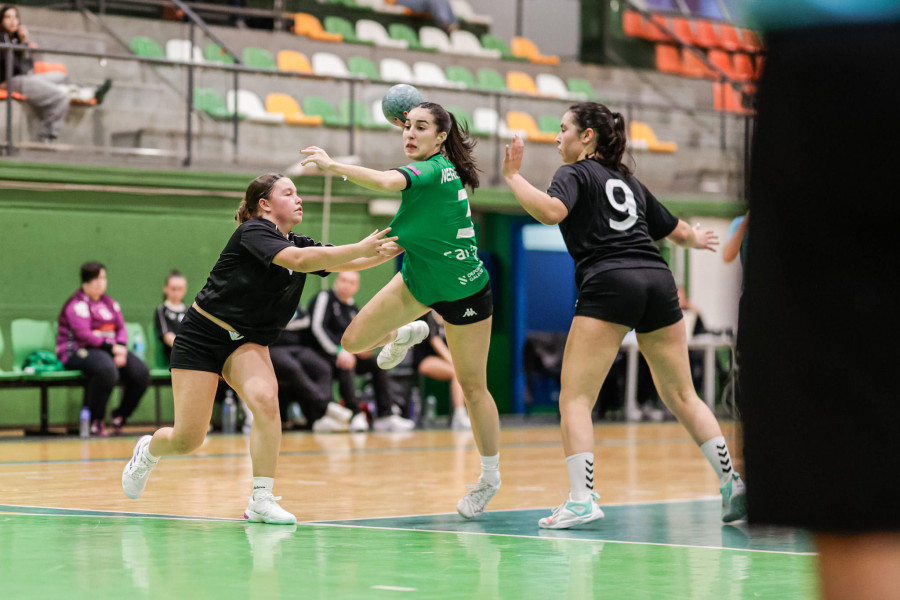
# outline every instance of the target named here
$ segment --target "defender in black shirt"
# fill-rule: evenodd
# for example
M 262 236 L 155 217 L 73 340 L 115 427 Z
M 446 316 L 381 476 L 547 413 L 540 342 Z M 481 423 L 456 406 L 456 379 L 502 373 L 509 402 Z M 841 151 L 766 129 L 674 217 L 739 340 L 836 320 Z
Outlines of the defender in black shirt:
M 591 413 L 599 391 L 627 332 L 635 328 L 640 349 L 646 358 L 663 401 L 692 435 L 720 478 L 725 522 L 745 517 L 744 483 L 733 470 L 726 442 L 712 412 L 698 397 L 692 383 L 685 332 L 674 279 L 653 242 L 664 237 L 684 247 L 711 250 L 718 241 L 713 231 L 694 228 L 670 214 L 621 162 L 626 146 L 624 117 L 600 104 L 587 102 L 574 105 L 564 114 L 556 141 L 565 164 L 557 171 L 546 194 L 534 187 L 519 174 L 525 145 L 517 135 L 506 149 L 503 174 L 519 203 L 542 224 L 559 225 L 567 247 L 575 260 L 578 297 L 563 359 L 560 404 L 562 434 L 570 481 L 570 498 L 538 523 L 541 528 L 563 529 L 604 517 L 593 489 L 594 458 Z
M 250 444 L 253 467 L 253 492 L 244 516 L 251 521 L 281 524 L 295 524 L 296 518 L 278 505 L 272 491 L 281 437 L 276 380 L 267 347 L 287 324 L 297 307 L 307 273 L 325 274 L 330 271 L 360 270 L 386 262 L 401 252 L 393 237 L 384 237 L 388 230 L 374 232 L 358 243 L 335 247 L 323 246 L 304 236 L 295 235 L 290 230 L 302 221 L 302 202 L 291 179 L 279 175 L 264 175 L 251 182 L 236 215 L 239 225 L 222 252 L 205 285 L 185 317 L 172 350 L 171 360 L 175 415 L 174 427 L 163 428 L 137 441 L 132 459 L 123 471 L 122 484 L 128 498 L 140 497 L 157 457 L 189 453 L 204 441 L 220 374 L 247 404 L 254 416 Z

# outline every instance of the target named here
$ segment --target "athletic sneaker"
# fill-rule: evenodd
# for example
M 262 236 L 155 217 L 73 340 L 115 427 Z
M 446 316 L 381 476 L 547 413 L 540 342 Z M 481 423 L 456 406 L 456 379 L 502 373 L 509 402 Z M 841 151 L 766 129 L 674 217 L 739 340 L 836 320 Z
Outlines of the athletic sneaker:
M 125 422 L 124 418 L 120 416 L 117 416 L 112 419 L 113 435 L 118 436 L 122 435 L 123 427 Z
M 410 327 L 408 341 L 403 343 L 391 342 L 385 345 L 379 353 L 376 360 L 377 364 L 380 368 L 385 370 L 393 368 L 403 361 L 409 348 L 421 342 L 427 338 L 429 334 L 429 326 L 423 321 L 416 320 L 403 327 Z
M 454 410 L 451 422 L 451 428 L 455 430 L 467 430 L 471 429 L 471 422 L 466 410 L 467 409 L 462 408 Z
M 281 497 L 275 497 L 269 490 L 255 492 L 251 496 L 248 506 L 244 513 L 244 518 L 252 522 L 256 522 L 273 524 L 292 525 L 296 523 L 296 517 L 292 514 L 286 511 L 277 504 Z
M 338 420 L 327 413 L 314 422 L 312 427 L 312 431 L 318 433 L 349 432 L 349 426 L 348 422 L 343 422 Z
M 125 467 L 122 476 L 122 484 L 123 490 L 127 497 L 134 499 L 139 498 L 144 490 L 151 470 L 157 464 L 159 459 L 152 460 L 147 457 L 147 453 L 152 435 L 145 435 L 139 439 L 134 448 L 133 455 L 131 459 Z
M 103 421 L 93 421 L 90 428 L 91 436 L 96 437 L 100 437 L 104 438 L 109 436 L 108 432 Z
M 573 501 L 570 494 L 567 501 L 553 509 L 551 516 L 539 519 L 539 527 L 547 529 L 564 529 L 591 522 L 604 517 L 604 514 L 597 503 L 599 495 L 592 493 L 587 500 L 579 502 Z
M 457 509 L 458 513 L 463 517 L 467 519 L 472 519 L 483 513 L 488 503 L 492 498 L 500 489 L 500 483 L 496 486 L 485 481 L 480 476 L 476 483 L 467 487 L 468 493 L 458 502 Z
M 366 413 L 360 412 L 353 416 L 349 423 L 349 428 L 350 432 L 367 432 L 369 429 L 369 425 Z
M 730 480 L 724 486 L 720 487 L 720 492 L 722 496 L 722 521 L 727 523 L 745 518 L 747 514 L 746 505 L 746 488 L 745 484 L 738 473 L 733 472 Z
M 353 411 L 335 402 L 329 402 L 326 409 L 326 414 L 337 420 L 344 423 L 349 423 L 353 416 Z
M 414 421 L 393 414 L 389 416 L 376 418 L 373 422 L 373 430 L 377 432 L 404 432 L 413 430 L 416 427 Z

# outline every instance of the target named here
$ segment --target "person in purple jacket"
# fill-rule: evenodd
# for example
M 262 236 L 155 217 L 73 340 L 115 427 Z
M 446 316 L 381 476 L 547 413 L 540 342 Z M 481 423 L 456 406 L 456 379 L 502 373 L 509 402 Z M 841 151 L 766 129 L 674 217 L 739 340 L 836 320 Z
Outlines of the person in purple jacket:
M 149 370 L 145 363 L 127 349 L 127 333 L 119 304 L 106 294 L 107 276 L 104 264 L 91 261 L 81 265 L 81 288 L 66 301 L 59 315 L 56 353 L 67 369 L 80 370 L 88 377 L 84 400 L 92 417 L 91 434 L 101 437 L 107 436 L 104 420 L 107 404 L 113 388 L 119 383 L 124 386 L 119 407 L 111 411 L 113 432 L 119 436 L 124 424 L 136 408 L 149 384 Z

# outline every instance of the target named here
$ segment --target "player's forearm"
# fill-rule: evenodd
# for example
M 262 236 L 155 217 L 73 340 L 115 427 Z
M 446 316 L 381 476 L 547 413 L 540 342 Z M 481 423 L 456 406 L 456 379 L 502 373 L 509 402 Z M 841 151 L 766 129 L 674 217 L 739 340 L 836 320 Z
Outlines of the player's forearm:
M 346 263 L 361 257 L 364 251 L 359 244 L 348 244 L 339 246 L 319 246 L 300 248 L 289 248 L 284 251 L 287 255 L 284 259 L 284 264 L 279 260 L 281 253 L 276 257 L 275 263 L 281 266 L 285 266 L 295 271 L 308 273 L 323 270 L 328 270 L 333 267 Z
M 518 173 L 506 177 L 506 181 L 520 205 L 534 218 L 542 224 L 555 225 L 561 221 L 553 210 L 554 206 L 554 199 L 531 184 Z
M 359 258 L 325 269 L 330 272 L 335 272 L 358 271 L 368 269 L 382 264 L 395 257 L 392 256 L 377 256 L 375 257 L 369 257 Z
M 399 191 L 403 189 L 403 185 L 399 185 L 400 182 L 393 175 L 399 175 L 399 173 L 392 171 L 381 171 L 357 165 L 352 165 L 335 162 L 325 169 L 337 175 L 345 177 L 353 183 L 374 191 Z

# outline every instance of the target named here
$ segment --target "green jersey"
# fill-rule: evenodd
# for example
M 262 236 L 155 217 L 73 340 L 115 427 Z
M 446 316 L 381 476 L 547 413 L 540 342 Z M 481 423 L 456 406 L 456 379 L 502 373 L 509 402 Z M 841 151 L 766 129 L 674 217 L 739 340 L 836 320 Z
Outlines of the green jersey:
M 398 236 L 398 244 L 405 249 L 401 273 L 404 281 L 414 297 L 423 304 L 430 305 L 442 301 L 454 301 L 470 296 L 482 290 L 489 278 L 482 262 L 478 257 L 475 236 L 467 194 L 453 164 L 441 154 L 437 154 L 424 161 L 415 162 L 397 169 L 407 178 L 407 187 L 402 193 L 401 205 L 391 224 L 392 230 L 389 234 Z

